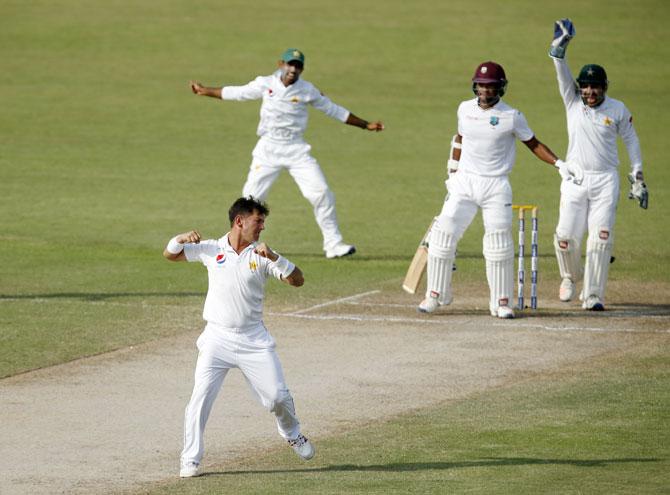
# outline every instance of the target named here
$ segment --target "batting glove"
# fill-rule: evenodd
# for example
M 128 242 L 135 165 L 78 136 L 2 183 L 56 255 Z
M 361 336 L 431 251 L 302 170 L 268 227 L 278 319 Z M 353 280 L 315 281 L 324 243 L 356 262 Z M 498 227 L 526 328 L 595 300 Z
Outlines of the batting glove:
M 644 209 L 648 209 L 648 190 L 646 185 L 643 180 L 637 179 L 631 174 L 629 174 L 628 179 L 631 185 L 628 197 L 630 199 L 637 199 L 639 202 L 639 206 Z
M 571 20 L 566 18 L 555 22 L 554 27 L 554 37 L 549 50 L 549 55 L 552 57 L 562 59 L 565 57 L 565 52 L 570 41 L 575 36 L 576 31 Z

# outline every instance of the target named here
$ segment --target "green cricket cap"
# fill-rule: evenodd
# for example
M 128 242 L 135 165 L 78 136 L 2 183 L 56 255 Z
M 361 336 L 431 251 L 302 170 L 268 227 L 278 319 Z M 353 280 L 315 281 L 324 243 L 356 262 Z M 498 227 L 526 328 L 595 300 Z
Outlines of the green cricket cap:
M 305 60 L 304 53 L 299 50 L 295 48 L 288 48 L 281 56 L 281 60 L 287 63 L 293 61 L 297 61 L 304 64 Z

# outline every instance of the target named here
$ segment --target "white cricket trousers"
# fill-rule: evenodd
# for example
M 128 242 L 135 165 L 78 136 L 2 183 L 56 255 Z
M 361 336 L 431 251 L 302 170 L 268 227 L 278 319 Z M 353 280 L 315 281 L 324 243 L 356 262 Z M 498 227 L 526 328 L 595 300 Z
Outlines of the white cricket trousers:
M 618 171 L 614 170 L 610 172 L 594 173 L 586 172 L 582 184 L 578 186 L 571 181 L 562 181 L 559 217 L 556 233 L 559 238 L 575 239 L 581 241 L 587 228 L 589 233 L 597 233 L 603 229 L 612 234 L 615 222 L 616 211 L 619 195 L 619 182 Z
M 442 256 L 449 251 L 455 254 L 457 244 L 473 220 L 479 208 L 481 208 L 485 232 L 483 240 L 483 252 L 486 262 L 487 279 L 490 291 L 490 310 L 494 315 L 500 305 L 511 305 L 513 298 L 513 284 L 514 278 L 513 265 L 514 251 L 511 233 L 512 219 L 512 191 L 507 176 L 486 177 L 459 170 L 446 181 L 448 193 L 430 239 L 429 250 L 429 280 L 431 279 L 430 266 L 430 256 L 440 256 L 440 238 L 448 240 L 448 250 L 443 250 Z M 450 277 L 447 277 L 447 286 L 442 288 L 443 293 L 450 294 Z M 438 231 L 440 235 L 434 238 Z
M 243 188 L 243 196 L 252 196 L 263 201 L 267 196 L 271 187 L 283 169 L 287 169 L 297 184 L 302 194 L 312 205 L 316 221 L 322 233 L 324 250 L 331 249 L 343 241 L 338 224 L 335 206 L 335 196 L 328 186 L 326 179 L 317 161 L 310 154 L 311 146 L 302 140 L 296 141 L 277 141 L 263 136 L 258 142 L 252 153 L 253 159 L 246 182 Z
M 252 330 L 226 329 L 209 323 L 197 341 L 199 353 L 195 370 L 195 377 L 193 392 L 185 411 L 184 428 L 184 446 L 181 456 L 182 463 L 191 462 L 200 463 L 204 452 L 204 430 L 214 402 L 228 372 L 232 368 L 239 368 L 256 397 L 263 406 L 275 415 L 277 427 L 280 435 L 287 440 L 296 439 L 300 432 L 300 426 L 296 415 L 292 397 L 286 385 L 280 361 L 274 349 L 274 340 L 262 324 Z
M 507 176 L 487 177 L 469 173 L 460 170 L 450 176 L 446 182 L 448 194 L 438 219 L 438 223 L 441 230 L 460 239 L 473 220 L 479 207 L 481 208 L 484 227 L 486 232 L 505 230 L 511 231 L 512 225 L 512 190 Z

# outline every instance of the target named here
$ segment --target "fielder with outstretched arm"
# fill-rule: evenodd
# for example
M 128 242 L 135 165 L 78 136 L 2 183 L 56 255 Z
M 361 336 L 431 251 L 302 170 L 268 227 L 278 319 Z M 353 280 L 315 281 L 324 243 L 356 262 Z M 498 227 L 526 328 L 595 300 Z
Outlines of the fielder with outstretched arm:
M 384 129 L 382 122 L 369 122 L 358 117 L 346 109 L 334 103 L 311 83 L 300 78 L 304 69 L 305 55 L 299 50 L 291 48 L 283 53 L 276 72 L 268 76 L 260 76 L 243 86 L 227 86 L 220 88 L 205 87 L 198 82 L 190 81 L 191 88 L 194 94 L 230 100 L 240 101 L 262 99 L 257 134 L 260 138 L 252 153 L 252 162 L 242 194 L 264 200 L 267 196 L 271 187 L 283 169 L 287 169 L 297 184 L 302 194 L 312 205 L 315 217 L 323 236 L 323 249 L 327 258 L 338 258 L 355 254 L 355 246 L 345 243 L 340 232 L 335 207 L 335 198 L 317 161 L 310 153 L 311 147 L 303 138 L 308 122 L 308 106 L 312 106 L 339 121 L 365 130 L 379 132 Z
M 164 257 L 172 261 L 201 262 L 208 269 L 209 285 L 203 312 L 207 325 L 197 341 L 199 352 L 195 372 L 193 392 L 185 412 L 184 427 L 184 445 L 181 455 L 180 477 L 192 477 L 201 475 L 200 463 L 204 452 L 204 429 L 215 399 L 229 370 L 239 368 L 261 404 L 274 414 L 279 433 L 302 459 L 308 460 L 314 456 L 315 450 L 309 440 L 301 434 L 293 400 L 285 382 L 281 364 L 275 350 L 275 342 L 262 321 L 266 278 L 273 277 L 295 287 L 303 286 L 304 278 L 300 269 L 259 240 L 269 211 L 265 204 L 250 198 L 239 198 L 229 209 L 230 231 L 220 239 L 202 240 L 199 232 L 195 230 L 178 235 L 171 239 L 164 251 Z
M 441 212 L 433 224 L 429 238 L 426 295 L 417 310 L 421 312 L 432 313 L 441 305 L 448 305 L 452 301 L 451 280 L 457 244 L 481 207 L 485 231 L 483 242 L 483 251 L 486 262 L 486 271 L 490 292 L 489 308 L 492 316 L 500 318 L 513 318 L 514 250 L 512 235 L 512 191 L 508 178 L 515 161 L 515 140 L 520 139 L 540 160 L 555 166 L 561 175 L 573 180 L 579 180 L 581 175 L 579 170 L 558 159 L 553 152 L 536 138 L 522 113 L 501 101 L 508 83 L 502 66 L 494 62 L 484 62 L 478 66 L 472 79 L 472 89 L 476 97 L 461 103 L 458 109 L 458 133 L 452 141 L 451 155 L 448 162 L 449 178 L 446 182 L 448 193 Z
M 588 64 L 582 67 L 575 83 L 565 58 L 565 52 L 569 42 L 575 35 L 574 25 L 568 18 L 555 22 L 554 36 L 549 52 L 555 66 L 559 88 L 566 110 L 569 141 L 566 161 L 577 165 L 584 170 L 584 182 L 578 185 L 571 181 L 562 181 L 559 219 L 555 234 L 555 250 L 562 280 L 559 290 L 560 301 L 568 302 L 574 297 L 576 284 L 582 276 L 581 259 L 581 244 L 586 228 L 588 232 L 582 296 L 582 307 L 587 310 L 604 311 L 604 297 L 613 244 L 613 234 L 619 191 L 617 136 L 621 136 L 627 149 L 631 165 L 629 198 L 636 198 L 643 209 L 648 207 L 648 194 L 642 171 L 642 160 L 639 141 L 633 125 L 632 115 L 623 103 L 606 95 L 609 83 L 604 67 L 594 64 Z

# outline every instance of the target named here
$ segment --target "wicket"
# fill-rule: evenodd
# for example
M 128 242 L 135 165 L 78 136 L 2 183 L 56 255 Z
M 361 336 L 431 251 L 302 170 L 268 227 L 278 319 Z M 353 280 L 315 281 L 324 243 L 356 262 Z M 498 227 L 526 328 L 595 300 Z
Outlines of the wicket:
M 513 210 L 518 210 L 519 233 L 518 246 L 517 309 L 522 310 L 525 308 L 524 294 L 525 284 L 525 229 L 526 211 L 531 211 L 531 220 L 532 224 L 531 235 L 531 285 L 530 308 L 534 310 L 537 309 L 537 290 L 538 268 L 538 206 L 534 205 L 512 205 Z

